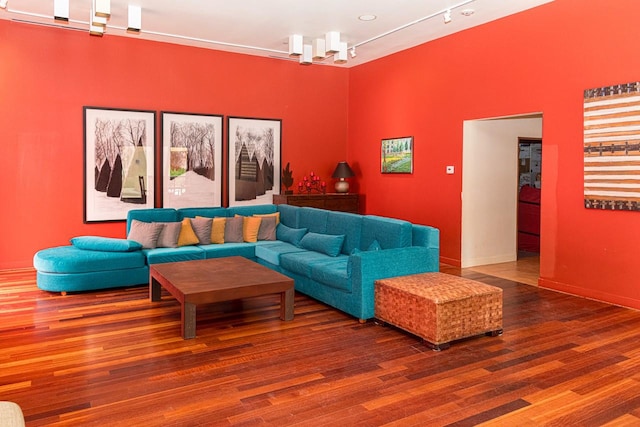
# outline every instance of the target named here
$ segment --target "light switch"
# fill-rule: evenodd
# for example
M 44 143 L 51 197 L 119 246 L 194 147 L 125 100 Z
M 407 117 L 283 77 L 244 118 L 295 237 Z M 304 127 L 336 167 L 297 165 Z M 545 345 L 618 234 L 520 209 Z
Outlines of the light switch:
M 454 166 L 446 166 L 446 174 L 454 174 Z

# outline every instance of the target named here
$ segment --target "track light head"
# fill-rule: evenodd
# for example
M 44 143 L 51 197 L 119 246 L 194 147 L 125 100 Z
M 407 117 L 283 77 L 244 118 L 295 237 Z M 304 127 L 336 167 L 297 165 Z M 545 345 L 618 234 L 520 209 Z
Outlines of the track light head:
M 7 7 L 8 0 L 0 0 L 0 8 L 4 9 L 8 8 Z
M 356 52 L 356 48 L 357 47 L 353 46 L 350 51 L 350 55 L 353 59 L 354 58 L 357 56 Z
M 447 10 L 444 14 L 443 16 L 444 20 L 444 23 L 447 24 L 451 22 L 452 20 L 451 14 L 451 10 Z

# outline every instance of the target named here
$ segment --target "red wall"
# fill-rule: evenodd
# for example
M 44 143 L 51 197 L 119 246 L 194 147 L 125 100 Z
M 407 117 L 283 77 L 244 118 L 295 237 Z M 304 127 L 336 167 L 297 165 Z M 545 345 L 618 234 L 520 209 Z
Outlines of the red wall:
M 543 175 L 541 241 L 541 285 L 640 309 L 640 275 L 637 271 L 640 213 L 588 210 L 583 207 L 582 98 L 583 89 L 640 80 L 639 29 L 640 2 L 636 0 L 556 0 L 551 3 L 351 69 L 318 66 L 302 67 L 295 63 L 111 36 L 92 38 L 85 33 L 0 21 L 0 166 L 3 215 L 0 224 L 0 269 L 30 266 L 33 253 L 42 248 L 67 243 L 71 236 L 87 234 L 124 237 L 123 223 L 82 224 L 83 163 L 82 105 L 278 118 L 283 118 L 283 164 L 290 161 L 297 180 L 310 169 L 329 177 L 336 162 L 346 156 L 358 175 L 353 187 L 366 195 L 366 213 L 394 216 L 440 228 L 442 261 L 460 264 L 461 212 L 462 126 L 464 120 L 543 112 Z M 415 136 L 415 167 L 412 175 L 382 175 L 380 171 L 380 138 L 408 135 Z M 445 165 L 455 165 L 457 174 L 445 175 Z
M 125 236 L 124 223 L 83 224 L 83 105 L 161 111 L 176 111 L 282 119 L 282 165 L 290 161 L 295 180 L 312 170 L 329 180 L 336 163 L 346 157 L 348 70 L 334 67 L 315 66 L 307 67 L 291 62 L 107 35 L 102 38 L 92 37 L 86 33 L 0 20 L 0 159 L 2 214 L 0 225 L 0 269 L 30 267 L 34 252 L 45 247 L 68 244 L 70 238 L 79 235 Z
M 582 141 L 584 89 L 640 80 L 640 57 L 638 53 L 640 3 L 636 0 L 556 0 L 549 4 L 426 44 L 352 69 L 350 73 L 349 136 L 348 159 L 359 169 L 358 186 L 366 196 L 366 212 L 398 217 L 440 228 L 442 260 L 459 265 L 461 249 L 461 204 L 462 132 L 464 120 L 543 112 L 543 132 L 541 250 L 541 285 L 589 297 L 640 308 L 640 275 L 637 268 L 640 249 L 640 212 L 620 212 L 588 210 L 583 207 L 583 164 Z M 381 175 L 380 170 L 380 138 L 406 136 L 415 136 L 415 162 L 413 175 Z M 445 165 L 456 165 L 456 175 L 445 175 Z

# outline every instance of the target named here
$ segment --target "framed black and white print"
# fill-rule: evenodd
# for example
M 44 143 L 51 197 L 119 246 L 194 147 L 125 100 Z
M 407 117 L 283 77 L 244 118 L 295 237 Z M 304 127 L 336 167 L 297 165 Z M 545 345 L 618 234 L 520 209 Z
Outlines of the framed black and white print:
M 170 112 L 162 112 L 162 206 L 166 208 L 205 207 L 215 207 L 222 206 L 222 195 L 223 117 L 219 115 L 212 115 Z
M 234 117 L 228 117 L 228 188 L 229 206 L 236 206 L 262 204 L 269 204 L 273 202 L 272 195 L 280 193 L 281 147 L 281 119 L 269 119 Z
M 413 171 L 413 137 L 409 136 L 410 137 L 405 137 L 382 139 L 381 146 L 381 173 L 404 173 L 411 174 Z
M 147 111 L 91 107 L 84 107 L 84 223 L 96 222 L 119 221 L 125 220 L 129 209 L 154 208 L 155 112 Z

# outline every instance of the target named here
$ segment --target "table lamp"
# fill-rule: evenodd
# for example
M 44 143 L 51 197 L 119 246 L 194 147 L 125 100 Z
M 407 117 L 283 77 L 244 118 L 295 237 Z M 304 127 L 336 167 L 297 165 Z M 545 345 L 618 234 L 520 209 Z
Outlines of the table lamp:
M 335 185 L 335 191 L 338 193 L 347 193 L 349 190 L 349 182 L 344 179 L 356 176 L 346 161 L 343 161 L 338 163 L 332 175 L 332 178 L 339 178 Z

